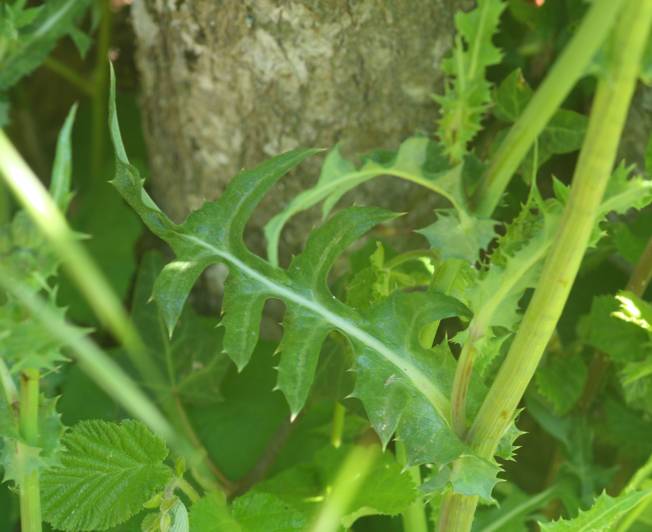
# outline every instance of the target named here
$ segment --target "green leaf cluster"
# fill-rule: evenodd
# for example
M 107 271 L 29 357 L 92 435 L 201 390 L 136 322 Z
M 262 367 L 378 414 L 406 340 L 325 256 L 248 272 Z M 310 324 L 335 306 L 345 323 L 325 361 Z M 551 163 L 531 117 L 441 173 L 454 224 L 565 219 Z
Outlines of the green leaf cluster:
M 482 128 L 482 121 L 491 103 L 491 84 L 485 77 L 487 68 L 500 62 L 502 54 L 493 42 L 505 4 L 502 0 L 479 0 L 477 8 L 466 13 L 458 12 L 455 17 L 455 25 L 458 33 L 450 56 L 443 62 L 443 67 L 448 77 L 444 93 L 435 97 L 441 109 L 437 133 L 450 160 L 455 163 L 461 162 L 468 151 L 468 145 Z

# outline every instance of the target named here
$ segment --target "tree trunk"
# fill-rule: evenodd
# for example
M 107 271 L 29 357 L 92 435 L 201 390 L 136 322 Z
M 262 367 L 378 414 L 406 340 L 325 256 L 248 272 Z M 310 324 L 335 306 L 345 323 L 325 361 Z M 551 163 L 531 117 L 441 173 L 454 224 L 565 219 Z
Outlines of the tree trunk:
M 437 111 L 430 95 L 438 88 L 440 60 L 449 48 L 454 31 L 453 14 L 463 0 L 139 0 L 133 4 L 133 21 L 139 45 L 137 60 L 141 72 L 146 134 L 151 154 L 151 184 L 154 195 L 177 221 L 207 200 L 215 199 L 237 170 L 253 167 L 263 159 L 298 146 L 332 147 L 339 142 L 345 154 L 359 154 L 373 148 L 395 148 L 404 137 L 419 131 L 433 132 Z M 285 179 L 258 210 L 251 224 L 255 231 L 297 193 L 313 183 L 318 175 L 320 159 L 306 163 L 298 173 Z M 383 205 L 399 211 L 424 194 L 413 187 L 391 179 L 352 194 L 366 204 Z M 297 252 L 306 233 L 304 224 L 301 230 L 284 232 L 284 240 L 290 252 Z M 432 204 L 420 199 L 421 212 L 430 212 Z M 317 213 L 302 218 L 303 224 L 317 221 Z M 260 250 L 260 231 L 252 244 Z

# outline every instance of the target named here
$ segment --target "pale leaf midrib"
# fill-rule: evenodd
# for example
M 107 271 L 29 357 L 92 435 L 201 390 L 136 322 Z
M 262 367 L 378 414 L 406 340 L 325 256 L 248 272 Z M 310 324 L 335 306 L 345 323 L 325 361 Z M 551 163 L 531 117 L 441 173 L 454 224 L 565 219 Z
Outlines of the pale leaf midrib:
M 220 249 L 201 239 L 191 235 L 179 234 L 180 237 L 192 242 L 200 247 L 225 260 L 246 275 L 256 280 L 282 299 L 290 301 L 319 315 L 334 327 L 379 354 L 402 372 L 427 399 L 437 412 L 442 420 L 449 424 L 450 401 L 416 366 L 402 359 L 378 339 L 341 316 L 334 313 L 319 303 L 306 298 L 302 295 L 286 286 L 279 284 L 245 263 L 230 253 Z

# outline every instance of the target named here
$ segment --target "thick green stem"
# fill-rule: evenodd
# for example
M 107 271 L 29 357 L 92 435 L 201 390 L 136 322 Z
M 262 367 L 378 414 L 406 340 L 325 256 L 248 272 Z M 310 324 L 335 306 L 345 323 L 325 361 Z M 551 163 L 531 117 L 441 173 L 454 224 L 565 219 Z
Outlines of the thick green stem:
M 32 450 L 39 447 L 38 413 L 39 409 L 39 383 L 40 375 L 38 369 L 25 369 L 21 375 L 20 386 L 20 403 L 19 424 L 22 441 L 18 443 L 18 458 L 26 464 Z M 20 500 L 21 528 L 22 532 L 41 532 L 42 528 L 39 480 L 39 469 L 30 470 L 24 465 L 20 483 Z
M 618 145 L 633 92 L 636 85 L 642 55 L 652 20 L 652 1 L 629 0 L 617 26 L 610 61 L 598 85 L 586 137 L 574 176 L 571 193 L 555 239 L 548 254 L 540 280 L 505 360 L 467 436 L 467 441 L 480 456 L 490 460 L 502 436 L 512 420 L 516 409 L 533 375 L 561 314 L 593 230 L 598 209 L 614 164 Z M 464 532 L 470 530 L 478 498 L 454 494 L 447 497 L 444 503 L 440 522 L 440 532 Z
M 404 532 L 428 532 L 427 520 L 425 510 L 425 505 L 420 496 L 401 514 Z M 407 463 L 407 454 L 405 446 L 402 441 L 396 441 L 396 457 L 399 464 L 404 465 Z M 417 487 L 421 485 L 421 475 L 419 466 L 413 466 L 408 469 L 408 473 Z
M 581 24 L 524 111 L 501 144 L 483 178 L 474 192 L 471 202 L 477 214 L 481 216 L 490 216 L 497 205 L 512 176 L 543 129 L 576 83 L 585 73 L 590 61 L 606 38 L 625 0 L 596 0 L 592 5 Z

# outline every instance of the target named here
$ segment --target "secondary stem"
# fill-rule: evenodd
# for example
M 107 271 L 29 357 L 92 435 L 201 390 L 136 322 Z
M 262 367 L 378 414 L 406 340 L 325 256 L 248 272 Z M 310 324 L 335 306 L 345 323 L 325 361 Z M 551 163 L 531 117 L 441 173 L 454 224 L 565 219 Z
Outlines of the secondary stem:
M 367 446 L 357 445 L 348 455 L 340 469 L 333 483 L 332 488 L 321 508 L 314 524 L 310 531 L 315 532 L 334 532 L 341 529 L 341 519 L 346 513 L 377 458 L 380 454 L 380 448 L 376 445 Z
M 471 202 L 479 216 L 490 216 L 497 205 L 512 176 L 540 133 L 576 83 L 585 73 L 589 63 L 604 41 L 625 0 L 599 0 L 594 2 L 574 35 L 517 121 L 513 126 L 495 154 L 489 167 L 474 193 Z
M 629 291 L 637 295 L 642 297 L 647 287 L 652 279 L 652 238 L 650 238 L 645 249 L 642 254 L 637 263 L 634 270 L 631 275 L 626 288 Z
M 481 457 L 491 459 L 502 436 L 512 420 L 517 406 L 534 373 L 563 309 L 594 227 L 596 215 L 614 163 L 620 137 L 639 72 L 640 63 L 652 20 L 652 1 L 629 0 L 619 20 L 609 63 L 598 84 L 588 129 L 573 180 L 570 196 L 555 239 L 550 250 L 539 282 L 506 358 L 467 436 L 467 441 Z M 470 530 L 478 498 L 453 494 L 445 498 L 439 527 L 442 532 Z M 604 6 L 604 1 L 593 6 Z
M 428 532 L 427 520 L 425 510 L 425 505 L 419 496 L 401 515 L 404 532 Z M 395 441 L 396 451 L 396 457 L 399 464 L 404 465 L 407 463 L 407 454 L 404 443 L 400 441 Z M 408 469 L 408 473 L 416 486 L 421 486 L 421 475 L 419 466 L 413 466 Z
M 333 447 L 337 449 L 341 446 L 346 413 L 346 409 L 340 402 L 336 402 L 334 408 L 332 424 L 331 431 L 331 443 Z
M 39 383 L 40 375 L 38 369 L 25 369 L 21 375 L 20 382 L 20 407 L 19 420 L 20 432 L 23 440 L 17 444 L 19 459 L 23 461 L 22 472 L 20 484 L 20 500 L 21 528 L 22 532 L 42 532 L 39 478 L 39 472 L 37 467 L 30 471 L 27 465 L 30 455 L 39 445 L 38 413 L 39 405 Z
M 96 50 L 95 69 L 93 76 L 92 113 L 91 152 L 91 166 L 92 176 L 96 179 L 101 178 L 102 169 L 104 158 L 106 127 L 106 109 L 108 70 L 108 56 L 113 18 L 108 0 L 99 0 L 101 8 L 101 19 Z

